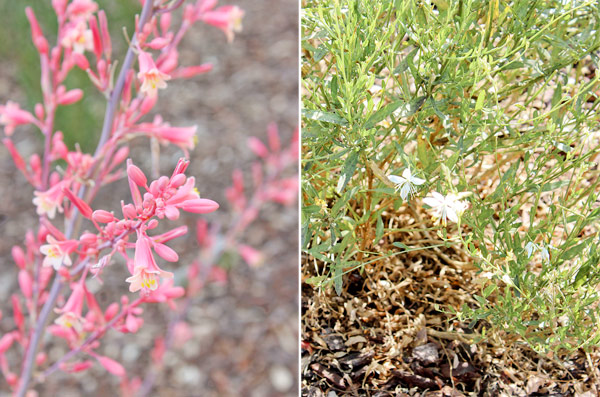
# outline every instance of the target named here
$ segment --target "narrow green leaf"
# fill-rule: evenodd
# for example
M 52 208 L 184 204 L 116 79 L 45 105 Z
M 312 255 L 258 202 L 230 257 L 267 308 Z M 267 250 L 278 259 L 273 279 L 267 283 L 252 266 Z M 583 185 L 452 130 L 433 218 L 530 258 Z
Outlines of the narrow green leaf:
M 336 114 L 317 110 L 303 110 L 302 112 L 305 118 L 317 121 L 335 124 L 345 126 L 348 124 L 347 120 L 341 117 Z

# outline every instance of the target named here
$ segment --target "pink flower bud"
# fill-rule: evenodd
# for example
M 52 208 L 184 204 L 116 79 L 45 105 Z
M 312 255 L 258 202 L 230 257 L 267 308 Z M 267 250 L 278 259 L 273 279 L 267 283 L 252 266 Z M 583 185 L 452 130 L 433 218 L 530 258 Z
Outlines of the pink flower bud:
M 147 46 L 155 50 L 159 50 L 167 46 L 170 42 L 171 41 L 163 37 L 155 37 L 151 42 L 147 43 Z
M 184 174 L 178 174 L 174 176 L 173 176 L 170 181 L 170 186 L 174 188 L 177 188 L 183 185 L 185 182 L 187 178 Z
M 92 217 L 93 220 L 100 223 L 107 223 L 111 222 L 115 219 L 114 215 L 110 212 L 103 210 L 97 210 L 93 212 Z
M 40 53 L 41 54 L 48 54 L 48 44 L 46 40 L 43 36 L 41 29 L 33 11 L 31 7 L 26 7 L 25 11 L 31 27 L 32 40 L 34 44 Z
M 13 246 L 12 249 L 11 253 L 14 260 L 16 264 L 20 269 L 24 269 L 26 265 L 25 255 L 24 252 L 21 247 L 17 246 Z
M 238 251 L 240 255 L 247 264 L 252 267 L 259 267 L 264 261 L 264 257 L 261 252 L 249 246 L 241 244 L 238 248 Z
M 109 321 L 120 311 L 118 303 L 114 302 L 113 303 L 109 305 L 105 312 L 104 317 L 105 317 L 105 321 Z
M 47 354 L 43 352 L 39 352 L 36 356 L 35 362 L 36 360 L 36 365 L 40 366 L 41 365 L 45 363 L 47 359 Z
M 209 213 L 214 211 L 219 208 L 219 204 L 212 200 L 206 199 L 191 199 L 193 200 L 188 200 L 184 202 L 181 208 L 185 211 L 189 212 L 198 213 Z
M 280 148 L 280 140 L 277 125 L 273 122 L 268 125 L 267 134 L 268 132 L 269 145 L 271 149 L 272 152 L 279 152 Z
M 122 146 L 113 157 L 110 167 L 110 169 L 112 169 L 124 161 L 127 157 L 129 153 L 129 147 L 127 146 Z
M 130 204 L 129 204 L 122 206 L 122 208 L 123 216 L 129 219 L 133 219 L 137 217 L 137 212 L 134 205 Z
M 255 137 L 249 137 L 247 141 L 248 146 L 258 157 L 265 158 L 267 157 L 269 153 L 267 148 L 263 143 L 262 141 Z
M 97 59 L 101 58 L 102 53 L 103 49 L 101 39 L 97 22 L 96 18 L 93 14 L 89 20 L 89 27 L 92 33 L 93 47 L 94 53 Z
M 74 103 L 80 100 L 83 96 L 83 91 L 80 89 L 73 89 L 69 91 L 60 96 L 59 95 L 58 102 L 60 105 L 69 105 Z
M 157 227 L 158 225 L 158 221 L 155 219 L 153 219 L 149 221 L 147 225 L 147 229 L 151 230 Z
M 173 71 L 173 76 L 171 77 L 178 78 L 191 78 L 197 75 L 202 74 L 209 72 L 213 69 L 213 65 L 208 63 L 199 65 L 180 68 Z
M 92 210 L 88 204 L 77 196 L 67 188 L 63 188 L 63 192 L 68 199 L 76 206 L 84 217 L 90 220 L 92 215 Z
M 27 176 L 26 164 L 24 160 L 12 142 L 9 138 L 4 138 L 3 141 L 4 144 L 9 151 L 14 162 L 16 167 L 23 173 Z
M 88 60 L 84 54 L 77 52 L 73 52 L 71 55 L 73 60 L 75 64 L 76 65 L 83 70 L 86 71 L 91 68 Z
M 84 361 L 75 363 L 70 363 L 62 362 L 60 365 L 60 369 L 63 371 L 70 373 L 75 373 L 84 371 L 92 367 L 93 366 L 93 362 L 89 360 Z
M 100 25 L 100 30 L 103 47 L 104 53 L 106 58 L 110 60 L 111 58 L 112 49 L 110 35 L 108 30 L 107 23 L 106 15 L 103 9 L 98 12 L 99 23 Z
M 155 95 L 149 95 L 151 96 L 146 96 L 143 100 L 140 106 L 140 112 L 142 115 L 146 114 L 152 110 L 152 109 L 156 104 L 157 100 L 157 96 Z
M 10 348 L 13 343 L 15 339 L 15 333 L 11 332 L 4 335 L 0 338 L 0 355 L 1 355 Z
M 167 246 L 163 244 L 159 243 L 154 243 L 154 249 L 157 254 L 161 257 L 167 261 L 172 262 L 177 262 L 179 258 L 178 259 L 178 255 L 174 250 Z
M 33 283 L 32 277 L 31 276 L 25 269 L 21 269 L 18 274 L 18 280 L 19 286 L 24 296 L 28 299 L 30 299 L 32 295 Z
M 102 356 L 98 356 L 96 357 L 102 366 L 109 372 L 114 375 L 119 376 L 125 376 L 125 368 L 120 364 L 114 360 L 107 357 Z
M 52 5 L 58 17 L 59 16 L 63 16 L 65 12 L 68 0 L 52 0 Z
M 41 120 L 43 120 L 45 113 L 44 107 L 41 103 L 37 103 L 34 108 L 34 112 L 37 118 Z
M 97 235 L 96 235 L 92 233 L 83 233 L 80 238 L 80 241 L 84 244 L 88 245 L 92 245 L 96 244 L 97 240 Z
M 147 179 L 143 172 L 129 160 L 128 159 L 127 169 L 127 173 L 129 178 L 139 186 L 146 187 L 147 185 Z

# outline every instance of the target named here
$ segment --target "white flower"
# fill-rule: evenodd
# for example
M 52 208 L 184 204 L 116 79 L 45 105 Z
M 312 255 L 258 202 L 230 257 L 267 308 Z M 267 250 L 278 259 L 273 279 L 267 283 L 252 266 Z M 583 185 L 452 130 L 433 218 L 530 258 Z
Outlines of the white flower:
M 460 196 L 453 194 L 449 194 L 445 197 L 439 193 L 435 192 L 432 192 L 430 197 L 423 198 L 424 203 L 430 206 L 433 211 L 433 217 L 438 223 L 439 219 L 445 227 L 448 219 L 453 222 L 457 223 L 461 215 L 463 214 L 467 207 L 467 203 L 458 199 Z
M 538 248 L 536 244 L 530 241 L 526 244 L 525 249 L 527 252 L 528 258 L 530 258 L 534 250 L 537 250 Z
M 422 185 L 426 180 L 419 178 L 412 175 L 410 168 L 407 168 L 403 171 L 402 176 L 392 175 L 391 174 L 388 178 L 392 183 L 396 184 L 396 191 L 400 190 L 400 195 L 403 200 L 412 195 L 417 191 L 414 185 Z

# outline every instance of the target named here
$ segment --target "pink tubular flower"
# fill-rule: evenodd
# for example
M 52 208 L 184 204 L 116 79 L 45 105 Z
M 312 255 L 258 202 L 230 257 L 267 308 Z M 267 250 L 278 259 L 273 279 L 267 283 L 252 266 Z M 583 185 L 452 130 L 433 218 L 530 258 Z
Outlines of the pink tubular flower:
M 98 4 L 91 0 L 73 0 L 68 6 L 66 12 L 69 19 L 74 20 L 82 20 L 87 21 L 91 16 L 98 8 Z
M 148 52 L 140 51 L 138 59 L 140 71 L 137 75 L 142 84 L 140 89 L 142 93 L 151 96 L 156 96 L 158 89 L 164 89 L 167 85 L 165 81 L 170 79 L 170 76 L 160 71 L 156 66 L 152 57 Z
M 5 133 L 8 137 L 12 135 L 16 126 L 20 125 L 29 124 L 35 122 L 35 118 L 30 112 L 20 109 L 20 106 L 18 104 L 11 101 L 7 101 L 6 105 L 0 105 L 0 124 L 3 124 L 5 127 Z
M 45 214 L 52 220 L 55 216 L 57 208 L 61 213 L 63 212 L 62 203 L 64 197 L 64 193 L 62 188 L 64 185 L 63 183 L 59 183 L 49 189 L 45 192 L 41 192 L 35 191 L 34 194 L 36 197 L 31 201 L 36 205 L 37 209 L 37 214 L 41 216 Z
M 55 321 L 56 324 L 66 328 L 73 328 L 76 332 L 81 333 L 83 324 L 82 312 L 85 294 L 85 285 L 83 280 L 73 285 L 71 294 L 64 306 L 60 309 L 55 309 L 56 312 L 61 314 Z
M 42 265 L 45 266 L 51 266 L 58 271 L 63 264 L 66 266 L 71 266 L 72 262 L 69 256 L 76 248 L 79 242 L 73 240 L 57 241 L 52 235 L 48 235 L 47 240 L 48 244 L 42 245 L 40 248 L 40 252 L 45 255 Z
M 140 234 L 137 239 L 135 247 L 133 275 L 125 280 L 130 283 L 130 292 L 134 292 L 141 290 L 146 293 L 157 289 L 159 284 L 156 276 L 163 278 L 172 278 L 174 274 L 161 270 L 156 263 L 151 251 L 151 241 L 146 235 Z
M 136 126 L 132 132 L 147 134 L 149 136 L 157 138 L 160 143 L 171 143 L 177 145 L 183 149 L 193 149 L 196 142 L 196 126 L 184 127 L 172 127 L 169 123 L 163 122 L 161 117 L 157 116 L 152 123 L 142 123 Z
M 226 35 L 228 42 L 232 42 L 234 36 L 234 32 L 240 32 L 242 29 L 242 19 L 244 15 L 244 11 L 237 6 L 223 6 L 211 11 L 204 12 L 200 16 L 200 20 L 206 23 L 214 26 L 222 30 Z
M 88 27 L 86 22 L 80 20 L 66 25 L 64 34 L 61 40 L 61 45 L 66 48 L 72 49 L 76 53 L 82 54 L 86 51 L 92 51 L 94 48 L 94 44 L 92 32 Z

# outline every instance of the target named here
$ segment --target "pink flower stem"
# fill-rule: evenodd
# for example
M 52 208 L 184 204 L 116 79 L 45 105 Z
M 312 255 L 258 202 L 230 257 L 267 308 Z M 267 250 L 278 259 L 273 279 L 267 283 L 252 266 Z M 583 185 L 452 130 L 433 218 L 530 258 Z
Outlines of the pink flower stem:
M 24 397 L 30 380 L 37 348 L 41 337 L 45 329 L 48 318 L 63 285 L 59 275 L 57 274 L 54 279 L 48 298 L 43 307 L 28 344 L 25 359 L 18 389 L 16 395 L 19 397 Z M 137 39 L 134 34 L 131 41 L 132 44 L 128 50 L 122 67 L 118 77 L 117 82 L 108 102 L 101 136 L 94 157 L 99 157 L 105 144 L 109 137 L 111 131 L 118 102 L 122 92 L 126 76 L 133 63 L 134 53 L 133 45 Z M 140 31 L 152 15 L 153 0 L 146 0 L 144 4 L 139 23 Z M 71 238 L 80 211 L 75 208 L 66 230 L 66 234 L 67 238 Z M 47 91 L 49 84 L 49 76 L 44 72 L 43 67 L 44 63 L 42 61 L 42 90 Z M 79 190 L 79 198 L 83 197 L 85 193 L 85 185 Z M 45 156 L 44 162 L 49 157 Z M 91 172 L 96 172 L 93 168 Z
M 94 331 L 81 345 L 65 354 L 43 373 L 45 378 L 60 368 L 60 364 L 64 362 L 83 350 L 83 349 L 106 333 L 107 330 L 126 315 L 131 309 L 136 307 L 144 301 L 144 297 L 140 297 L 127 306 L 122 308 L 119 314 L 114 317 L 99 330 Z
M 133 63 L 135 53 L 134 48 L 137 41 L 136 35 L 134 34 L 131 39 L 131 43 L 128 49 L 123 65 L 121 69 L 114 88 L 110 96 L 107 106 L 100 139 L 94 156 L 98 157 L 103 149 L 106 142 L 109 139 L 113 124 L 115 114 L 123 89 L 127 74 Z M 139 30 L 141 31 L 145 24 L 150 19 L 154 0 L 146 0 L 143 7 L 139 22 Z

